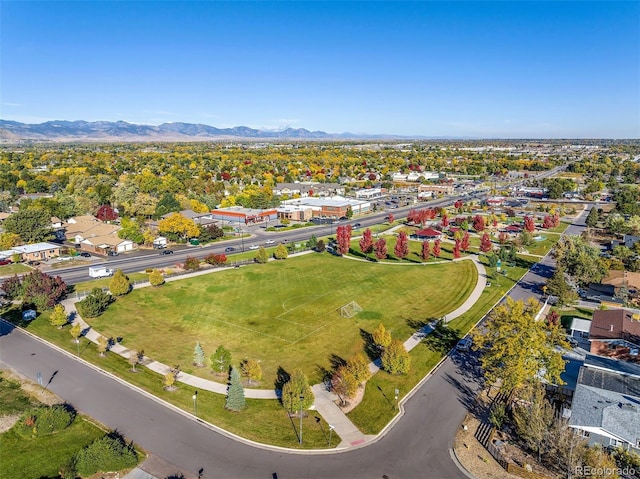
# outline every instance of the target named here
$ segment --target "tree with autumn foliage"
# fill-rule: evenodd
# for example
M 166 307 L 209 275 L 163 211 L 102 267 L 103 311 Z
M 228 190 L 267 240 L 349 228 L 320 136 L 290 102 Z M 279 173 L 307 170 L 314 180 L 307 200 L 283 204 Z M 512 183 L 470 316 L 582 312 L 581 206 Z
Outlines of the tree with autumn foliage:
M 485 221 L 483 216 L 479 215 L 475 215 L 473 218 L 473 227 L 476 232 L 480 232 L 484 231 L 486 226 Z
M 446 214 L 442 216 L 441 221 L 441 225 L 444 229 L 445 228 L 449 226 L 449 221 L 447 216 Z
M 430 245 L 429 241 L 423 241 L 422 246 L 421 257 L 423 261 L 428 261 L 430 258 L 431 254 Z
M 399 259 L 403 259 L 408 256 L 409 252 L 408 238 L 406 232 L 401 231 L 398 236 L 394 250 L 395 256 Z
M 373 244 L 372 233 L 370 229 L 366 228 L 359 242 L 360 249 L 362 253 L 366 255 L 366 256 L 373 251 Z
M 542 227 L 546 229 L 550 229 L 554 227 L 553 224 L 553 220 L 551 216 L 550 215 L 546 215 L 543 220 Z
M 37 269 L 17 280 L 18 291 L 22 298 L 23 303 L 35 305 L 38 310 L 44 310 L 53 308 L 66 294 L 67 286 L 60 276 L 51 277 Z M 3 289 L 7 290 L 3 283 Z
M 118 215 L 113 208 L 109 205 L 104 204 L 97 211 L 95 217 L 100 220 L 104 222 L 109 221 L 113 221 L 117 219 Z
M 388 251 L 387 250 L 386 242 L 382 237 L 375 242 L 374 247 L 374 251 L 375 255 L 378 260 L 382 260 L 387 258 Z
M 191 238 L 196 238 L 200 236 L 200 229 L 196 223 L 191 219 L 185 217 L 179 213 L 173 213 L 168 217 L 159 221 L 158 224 L 158 231 L 166 236 L 183 240 L 184 241 Z
M 484 233 L 481 239 L 480 246 L 480 251 L 483 253 L 487 253 L 491 251 L 493 247 L 491 239 L 488 233 Z
M 464 203 L 463 204 L 462 200 L 456 200 L 454 203 L 454 209 L 455 207 L 459 214 L 460 213 L 462 212 Z
M 436 239 L 434 242 L 433 253 L 434 257 L 439 258 L 441 254 L 441 243 L 439 239 Z
M 470 242 L 470 236 L 468 232 L 469 231 L 465 232 L 461 239 L 460 244 L 461 250 L 465 252 L 469 250 Z
M 531 233 L 535 231 L 535 226 L 534 222 L 533 217 L 529 216 L 525 216 L 523 222 L 524 226 L 524 230 L 528 232 L 529 233 Z
M 394 222 L 395 218 L 393 214 L 394 213 L 389 213 L 388 216 L 388 223 L 391 224 Z
M 500 245 L 504 245 L 508 240 L 508 234 L 505 232 L 500 232 L 498 235 L 498 241 Z
M 454 246 L 452 251 L 454 260 L 455 259 L 459 259 L 461 256 L 461 244 L 460 240 L 455 240 Z
M 343 255 L 348 253 L 350 246 L 352 229 L 351 225 L 341 225 L 336 229 L 337 243 L 337 250 L 339 254 Z

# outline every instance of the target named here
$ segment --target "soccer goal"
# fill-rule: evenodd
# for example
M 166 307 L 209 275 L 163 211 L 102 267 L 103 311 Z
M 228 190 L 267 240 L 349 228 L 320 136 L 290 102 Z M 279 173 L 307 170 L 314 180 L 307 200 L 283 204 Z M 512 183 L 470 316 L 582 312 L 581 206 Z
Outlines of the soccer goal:
M 362 309 L 355 300 L 350 302 L 351 303 L 346 304 L 339 308 L 340 314 L 342 317 L 351 318 L 358 313 L 362 311 Z

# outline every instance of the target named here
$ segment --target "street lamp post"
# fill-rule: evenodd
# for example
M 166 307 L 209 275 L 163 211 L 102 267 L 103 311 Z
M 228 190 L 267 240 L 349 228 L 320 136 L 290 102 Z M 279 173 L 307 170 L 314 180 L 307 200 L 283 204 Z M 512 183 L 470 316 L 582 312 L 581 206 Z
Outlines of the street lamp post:
M 329 425 L 329 429 L 330 433 L 329 438 L 329 444 L 328 442 L 329 447 L 331 447 L 332 435 L 332 433 L 335 428 L 333 425 Z
M 194 415 L 197 416 L 197 397 L 198 391 L 196 390 L 193 395 L 192 397 L 194 406 Z
M 396 406 L 398 410 L 399 408 L 398 402 L 399 394 L 399 389 L 396 388 L 395 391 L 395 396 Z
M 299 443 L 302 444 L 303 433 L 302 428 L 303 424 L 302 423 L 303 416 L 302 415 L 302 409 L 304 397 L 305 396 L 301 395 L 299 396 L 300 402 L 300 426 Z
M 241 241 L 241 248 L 242 252 L 244 252 L 244 248 L 243 235 L 243 231 L 242 227 L 240 227 Z

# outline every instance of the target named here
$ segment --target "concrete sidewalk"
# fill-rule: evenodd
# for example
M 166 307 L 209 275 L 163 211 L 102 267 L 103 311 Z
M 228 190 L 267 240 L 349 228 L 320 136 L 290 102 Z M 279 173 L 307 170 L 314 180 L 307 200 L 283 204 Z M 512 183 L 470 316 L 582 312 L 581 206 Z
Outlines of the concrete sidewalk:
M 363 444 L 376 436 L 365 435 L 354 425 L 336 404 L 339 397 L 329 391 L 324 383 L 311 386 L 315 396 L 314 409 L 333 427 L 335 434 L 341 438 L 337 448 L 346 448 Z M 473 261 L 478 273 L 478 281 L 472 292 L 462 305 L 444 317 L 446 323 L 467 312 L 477 301 L 481 295 L 486 285 L 486 271 L 476 255 L 472 255 L 453 261 Z M 227 384 L 216 382 L 180 371 L 176 381 L 195 388 L 221 394 L 227 394 Z M 68 298 L 61 302 L 73 319 L 73 324 L 79 323 L 86 332 L 85 337 L 96 344 L 102 335 L 93 329 L 80 317 L 75 306 L 78 298 Z M 418 345 L 434 328 L 430 325 L 426 325 L 416 332 L 403 343 L 408 352 Z M 245 397 L 253 399 L 279 399 L 278 391 L 274 390 L 245 388 Z M 145 356 L 142 361 L 142 365 L 163 376 L 172 369 L 168 366 Z M 130 350 L 117 343 L 110 348 L 110 352 L 120 355 L 129 360 Z M 206 270 L 169 279 L 174 280 L 225 270 L 223 268 L 212 270 Z M 372 375 L 377 373 L 380 369 L 380 360 L 369 363 L 369 370 Z M 148 282 L 134 286 L 135 289 L 149 286 Z M 362 259 L 348 257 L 349 259 L 359 261 L 367 261 Z M 423 267 L 423 265 L 408 265 L 410 266 Z

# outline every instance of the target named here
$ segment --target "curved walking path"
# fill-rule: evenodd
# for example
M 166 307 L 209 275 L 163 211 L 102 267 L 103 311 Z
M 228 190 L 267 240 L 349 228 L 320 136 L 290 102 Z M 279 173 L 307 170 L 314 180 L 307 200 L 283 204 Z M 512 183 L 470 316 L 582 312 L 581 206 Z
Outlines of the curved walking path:
M 329 391 L 324 383 L 311 386 L 315 396 L 314 408 L 334 430 L 341 440 L 337 448 L 344 448 L 360 445 L 376 437 L 372 435 L 365 435 L 353 424 L 336 404 L 338 396 Z M 467 312 L 479 299 L 486 285 L 486 271 L 476 255 L 471 255 L 452 261 L 473 261 L 478 273 L 478 280 L 475 287 L 467 299 L 457 308 L 443 318 L 446 323 Z M 227 385 L 182 372 L 180 372 L 177 381 L 195 388 L 221 394 L 227 395 Z M 85 332 L 85 337 L 95 343 L 103 336 L 92 328 L 80 316 L 74 304 L 80 299 L 74 298 L 67 298 L 61 302 L 73 319 L 73 324 L 80 324 Z M 430 325 L 425 325 L 404 342 L 405 350 L 410 351 L 419 344 L 434 328 Z M 245 389 L 245 397 L 255 399 L 279 399 L 277 390 L 259 389 Z M 172 369 L 169 366 L 146 357 L 142 361 L 143 366 L 163 376 Z M 128 360 L 131 351 L 116 342 L 109 350 Z M 204 270 L 177 277 L 167 278 L 167 282 L 219 271 L 227 268 Z M 369 363 L 369 369 L 372 375 L 378 372 L 380 368 L 379 360 Z M 133 286 L 136 289 L 149 286 L 148 282 Z M 348 259 L 358 261 L 368 261 L 363 259 L 345 256 Z M 429 266 L 425 263 L 409 264 L 409 266 Z M 451 261 L 442 261 L 434 264 Z M 307 254 L 311 252 L 300 253 Z

